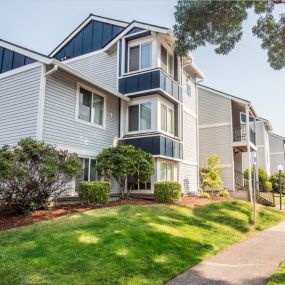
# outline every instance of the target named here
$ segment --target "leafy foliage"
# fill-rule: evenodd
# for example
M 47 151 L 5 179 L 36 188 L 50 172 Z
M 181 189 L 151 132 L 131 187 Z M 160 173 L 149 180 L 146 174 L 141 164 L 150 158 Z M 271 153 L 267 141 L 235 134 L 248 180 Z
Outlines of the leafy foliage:
M 219 191 L 218 195 L 219 197 L 230 198 L 230 194 L 228 190 L 221 190 L 223 191 Z
M 78 175 L 80 168 L 80 162 L 76 154 L 70 154 L 66 151 L 58 151 L 54 146 L 28 138 L 20 140 L 16 146 L 12 148 L 8 146 L 3 146 L 0 150 L 0 197 L 4 200 L 4 204 L 16 212 L 21 213 L 29 213 L 34 210 L 45 208 L 48 206 L 48 200 L 52 197 L 56 197 L 64 191 L 64 186 L 71 181 L 74 176 Z
M 108 179 L 114 178 L 119 184 L 121 188 L 121 197 L 124 198 L 124 189 L 126 180 L 128 176 L 133 176 L 139 179 L 143 182 L 150 178 L 154 173 L 154 160 L 152 155 L 142 150 L 131 145 L 121 145 L 123 146 L 111 147 L 103 150 L 97 157 L 97 165 L 96 167 L 99 175 L 104 177 Z
M 179 0 L 176 9 L 175 18 L 176 16 L 176 24 L 174 27 L 174 32 L 177 39 L 176 46 L 176 50 L 179 54 L 184 55 L 190 50 L 194 50 L 201 46 L 208 44 L 215 46 L 215 52 L 218 54 L 228 54 L 236 45 L 241 40 L 243 33 L 242 23 L 247 19 L 249 9 L 253 8 L 255 13 L 261 15 L 252 30 L 254 35 L 261 39 L 262 43 L 262 48 L 267 50 L 268 54 L 268 60 L 270 64 L 274 69 L 279 70 L 285 66 L 285 20 L 281 15 L 280 19 L 275 19 L 273 14 L 274 8 L 274 4 L 283 2 L 279 0 L 259 1 L 230 1 L 194 0 L 190 1 L 186 0 Z
M 84 204 L 90 205 L 95 204 L 104 204 L 108 203 L 110 196 L 111 188 L 111 184 L 108 182 L 97 181 L 95 182 L 80 182 L 78 192 L 81 203 Z
M 272 187 L 273 191 L 279 193 L 279 173 L 277 172 L 278 173 L 274 173 L 270 178 L 270 182 L 272 183 Z M 282 192 L 285 193 L 285 172 L 282 172 L 281 175 L 281 182 Z
M 200 169 L 200 178 L 201 184 L 203 189 L 208 189 L 212 190 L 212 197 L 213 195 L 213 191 L 222 189 L 223 183 L 220 175 L 224 171 L 216 166 L 220 163 L 220 158 L 215 154 L 213 154 L 209 156 L 207 166 Z
M 180 183 L 173 181 L 170 181 L 166 182 L 159 182 L 155 183 L 154 188 L 154 193 L 155 199 L 156 201 L 165 202 L 171 202 L 178 201 L 182 196 L 182 187 Z
M 202 192 L 199 196 L 199 198 L 205 198 L 209 199 L 211 197 L 209 193 L 205 192 Z
M 272 186 L 269 180 L 269 176 L 267 174 L 264 169 L 260 168 L 258 170 L 258 174 L 260 190 L 264 191 L 268 191 L 267 192 L 272 190 Z M 249 175 L 248 170 L 247 168 L 244 172 L 244 178 L 248 180 L 249 179 Z M 252 168 L 252 180 L 254 176 L 254 168 Z

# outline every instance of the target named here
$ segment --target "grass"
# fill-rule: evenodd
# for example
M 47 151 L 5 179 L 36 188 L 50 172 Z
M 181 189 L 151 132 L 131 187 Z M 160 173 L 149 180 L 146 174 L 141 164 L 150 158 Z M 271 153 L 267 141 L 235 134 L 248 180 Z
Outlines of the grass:
M 278 269 L 273 275 L 267 284 L 268 285 L 284 285 L 285 283 L 285 260 L 280 266 Z
M 275 204 L 278 205 L 280 204 L 280 195 L 275 193 L 274 195 L 275 199 Z M 282 204 L 285 204 L 285 196 L 282 195 L 282 200 L 281 198 Z
M 255 230 L 251 225 L 251 205 L 241 201 L 227 201 L 191 208 L 185 206 L 169 205 L 125 206 L 93 210 L 35 224 L 3 232 L 0 232 L 0 284 L 41 285 L 45 284 L 70 285 L 96 284 L 105 285 L 109 284 L 130 285 L 161 284 L 174 277 L 211 255 L 237 242 Z M 281 221 L 284 217 L 284 213 L 268 208 L 260 207 L 258 217 L 258 229 L 264 229 Z

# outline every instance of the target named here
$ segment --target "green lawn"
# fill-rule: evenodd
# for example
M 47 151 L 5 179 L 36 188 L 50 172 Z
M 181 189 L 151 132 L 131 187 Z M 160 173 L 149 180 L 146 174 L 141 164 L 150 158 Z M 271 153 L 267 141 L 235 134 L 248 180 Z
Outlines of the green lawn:
M 285 283 L 285 260 L 280 266 L 278 270 L 274 273 L 270 280 L 267 284 L 268 285 L 284 285 Z
M 186 270 L 207 257 L 240 240 L 254 230 L 251 225 L 251 207 L 249 203 L 238 201 L 219 202 L 192 208 L 184 206 L 168 205 L 125 206 L 113 208 L 98 209 L 68 216 L 0 233 L 0 284 L 15 285 L 38 284 L 76 285 L 89 284 L 120 284 L 128 285 L 161 284 Z M 259 229 L 263 229 L 279 222 L 284 218 L 284 213 L 268 208 L 260 207 L 258 218 Z
M 278 194 L 274 194 L 275 198 L 275 204 L 278 205 L 280 204 L 280 195 Z M 281 202 L 282 200 L 282 204 L 285 204 L 285 196 L 282 195 L 282 199 Z

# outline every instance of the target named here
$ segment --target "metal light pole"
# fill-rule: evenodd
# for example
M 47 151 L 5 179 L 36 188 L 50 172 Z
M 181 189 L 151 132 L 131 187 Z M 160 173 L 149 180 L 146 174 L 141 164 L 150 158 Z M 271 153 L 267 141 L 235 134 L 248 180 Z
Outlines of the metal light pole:
M 278 164 L 277 169 L 279 173 L 279 186 L 280 202 L 280 210 L 282 210 L 282 187 L 281 172 L 282 172 L 284 168 L 283 165 L 279 165 Z

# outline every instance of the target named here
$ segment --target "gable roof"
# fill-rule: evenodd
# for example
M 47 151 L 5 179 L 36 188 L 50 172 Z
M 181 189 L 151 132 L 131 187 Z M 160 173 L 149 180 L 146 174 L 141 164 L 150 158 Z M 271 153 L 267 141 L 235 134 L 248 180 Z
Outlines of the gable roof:
M 234 96 L 230 94 L 215 89 L 201 84 L 198 84 L 198 88 L 200 88 L 204 90 L 209 91 L 216 94 L 217 95 L 229 98 L 230 99 L 239 103 L 241 103 L 249 105 L 255 117 L 257 117 L 257 114 L 254 108 L 253 107 L 251 102 L 247 100 L 240 97 Z
M 65 71 L 74 76 L 95 86 L 100 89 L 117 97 L 126 101 L 127 101 L 131 100 L 125 96 L 117 91 L 113 89 L 108 87 L 94 79 L 84 75 L 71 67 L 59 61 L 58 60 L 34 51 L 6 41 L 0 39 L 0 47 L 3 47 L 8 49 L 12 51 L 23 55 L 35 60 L 36 61 L 43 63 L 47 65 L 53 65 L 60 69 Z
M 282 136 L 272 132 L 269 132 L 269 135 L 271 135 L 277 138 L 281 139 L 285 141 L 285 137 Z
M 105 17 L 98 16 L 93 14 L 91 14 L 78 26 L 60 43 L 50 54 L 51 57 L 55 57 L 61 50 L 62 49 L 79 34 L 91 23 L 95 21 L 96 22 L 104 24 L 112 29 L 118 29 L 118 33 L 119 32 L 126 27 L 130 23 L 122 21 L 109 18 Z M 93 46 L 93 51 L 97 50 L 96 49 L 95 50 Z M 117 34 L 116 31 L 115 34 Z M 108 42 L 110 41 L 109 39 Z

